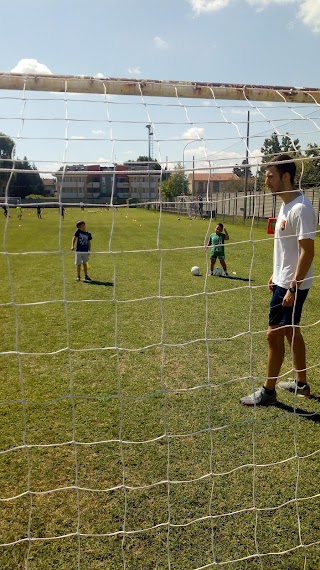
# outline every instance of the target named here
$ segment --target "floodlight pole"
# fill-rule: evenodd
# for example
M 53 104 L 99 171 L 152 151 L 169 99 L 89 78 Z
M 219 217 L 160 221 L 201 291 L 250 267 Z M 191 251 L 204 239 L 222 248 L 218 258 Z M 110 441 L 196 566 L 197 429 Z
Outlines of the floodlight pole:
M 193 139 L 186 143 L 186 144 L 183 149 L 183 170 L 185 170 L 185 150 L 188 145 L 192 143 L 197 142 L 200 140 L 198 139 Z
M 151 197 L 150 178 L 150 173 L 151 145 L 151 138 L 153 135 L 152 125 L 151 124 L 147 124 L 146 127 L 148 130 L 148 200 L 149 204 L 148 207 L 150 207 Z
M 246 146 L 246 162 L 245 169 L 244 190 L 244 201 L 243 216 L 245 222 L 247 215 L 247 203 L 248 181 L 248 167 L 249 145 L 249 137 L 250 115 L 250 111 L 248 111 L 247 118 L 247 125 Z

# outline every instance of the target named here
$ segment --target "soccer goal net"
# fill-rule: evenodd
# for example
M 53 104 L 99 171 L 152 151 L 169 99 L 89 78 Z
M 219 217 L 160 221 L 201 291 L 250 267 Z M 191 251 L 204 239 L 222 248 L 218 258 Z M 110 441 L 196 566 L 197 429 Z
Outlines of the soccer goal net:
M 320 193 L 320 89 L 99 78 L 0 74 L 0 213 L 1 333 L 0 560 L 1 568 L 81 570 L 111 569 L 200 570 L 207 568 L 317 570 L 320 558 L 319 425 L 320 382 L 319 377 L 320 300 L 319 259 L 316 254 L 314 284 L 305 304 L 301 326 L 307 349 L 307 372 L 312 391 L 311 399 L 299 399 L 295 394 L 279 393 L 276 406 L 243 408 L 238 400 L 262 385 L 266 373 L 269 296 L 267 285 L 272 270 L 273 228 L 281 203 L 264 186 L 264 165 L 282 151 L 297 161 L 296 187 L 310 199 L 319 219 Z M 221 222 L 230 237 L 224 245 L 225 265 L 221 277 L 210 274 L 210 237 Z M 295 378 L 293 356 L 288 346 L 281 372 L 281 380 Z

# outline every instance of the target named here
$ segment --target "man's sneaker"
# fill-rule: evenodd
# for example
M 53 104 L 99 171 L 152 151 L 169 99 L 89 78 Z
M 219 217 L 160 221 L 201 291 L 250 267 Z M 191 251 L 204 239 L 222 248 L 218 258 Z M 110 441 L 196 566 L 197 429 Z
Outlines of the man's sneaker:
M 296 393 L 297 395 L 302 396 L 309 398 L 310 396 L 310 385 L 306 383 L 302 386 L 299 386 L 293 379 L 292 381 L 288 381 L 286 382 L 282 381 L 278 383 L 278 386 L 284 390 L 285 390 L 294 394 Z
M 277 401 L 276 394 L 276 390 L 271 395 L 267 393 L 263 386 L 257 390 L 251 394 L 247 396 L 240 399 L 240 404 L 248 406 L 266 406 L 275 404 Z
M 76 277 L 76 281 L 80 282 L 78 281 L 80 281 L 80 277 Z
M 86 274 L 84 280 L 87 281 L 92 281 L 92 279 L 87 275 Z

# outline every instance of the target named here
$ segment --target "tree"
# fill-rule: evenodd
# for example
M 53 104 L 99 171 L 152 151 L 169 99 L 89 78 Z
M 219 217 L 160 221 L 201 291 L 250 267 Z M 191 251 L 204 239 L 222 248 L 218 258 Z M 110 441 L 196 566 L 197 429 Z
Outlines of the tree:
M 282 137 L 280 143 L 277 133 L 273 132 L 270 138 L 266 138 L 262 147 L 261 146 L 261 151 L 263 155 L 262 160 L 263 163 L 269 162 L 273 159 L 275 155 L 282 153 L 287 153 L 293 158 L 301 156 L 299 139 L 292 140 L 288 133 Z M 259 191 L 263 189 L 264 185 L 265 169 L 261 168 L 258 175 L 257 182 L 257 190 Z
M 276 155 L 282 153 L 287 153 L 293 157 L 301 155 L 300 151 L 301 147 L 299 143 L 299 139 L 292 139 L 287 132 L 282 138 L 280 143 L 277 133 L 273 132 L 270 138 L 265 139 L 264 144 L 261 149 L 262 154 L 264 155 L 262 161 L 264 162 L 268 162 Z
M 282 137 L 281 150 L 281 152 L 288 153 L 294 153 L 295 157 L 301 154 L 300 151 L 301 147 L 299 143 L 299 139 L 294 139 L 293 141 L 287 133 L 286 135 Z
M 304 186 L 320 186 L 320 148 L 315 144 L 309 143 L 305 152 L 305 156 L 311 159 L 303 161 L 302 184 Z
M 174 171 L 171 175 L 162 185 L 162 193 L 167 199 L 171 199 L 181 194 L 189 194 L 189 185 L 187 176 L 185 172 L 181 163 L 179 163 L 175 166 Z
M 41 178 L 35 165 L 30 165 L 26 156 L 22 161 L 17 159 L 14 164 L 15 172 L 13 177 L 11 181 L 10 180 L 9 192 L 11 196 L 19 197 L 24 198 L 30 194 L 44 195 L 44 186 Z M 22 170 L 29 172 L 18 172 Z
M 9 173 L 1 172 L 1 169 L 12 168 L 12 159 L 14 155 L 14 150 L 15 144 L 13 140 L 2 132 L 0 132 L 0 195 L 4 195 L 5 189 L 10 175 Z
M 263 162 L 267 162 L 275 155 L 280 153 L 281 152 L 281 148 L 277 134 L 273 132 L 270 138 L 265 139 L 263 146 L 261 147 L 261 151 L 264 156 L 263 156 L 262 160 Z
M 137 162 L 148 163 L 150 167 L 150 169 L 157 170 L 161 170 L 161 166 L 158 161 L 151 158 L 148 158 L 148 156 L 142 156 L 142 155 L 138 157 L 136 161 L 132 161 L 130 160 L 127 162 Z
M 233 169 L 233 173 L 237 175 L 239 178 L 243 178 L 245 177 L 246 167 L 244 166 L 240 166 L 237 164 Z M 248 173 L 248 177 L 252 177 L 252 172 L 250 167 L 247 167 Z M 248 164 L 247 163 L 247 159 L 243 160 L 241 164 L 244 165 Z

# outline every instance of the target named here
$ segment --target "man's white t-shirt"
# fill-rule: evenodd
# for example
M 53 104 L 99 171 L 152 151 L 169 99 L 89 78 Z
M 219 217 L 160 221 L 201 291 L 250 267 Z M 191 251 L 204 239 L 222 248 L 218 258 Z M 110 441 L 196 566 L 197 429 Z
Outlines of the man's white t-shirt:
M 281 287 L 288 289 L 291 283 L 294 279 L 300 252 L 299 241 L 303 239 L 315 239 L 316 223 L 316 215 L 311 202 L 301 193 L 299 196 L 288 203 L 281 206 L 275 227 L 273 270 L 273 283 Z M 313 274 L 313 262 L 304 280 L 299 287 L 301 289 L 308 289 L 311 287 Z

